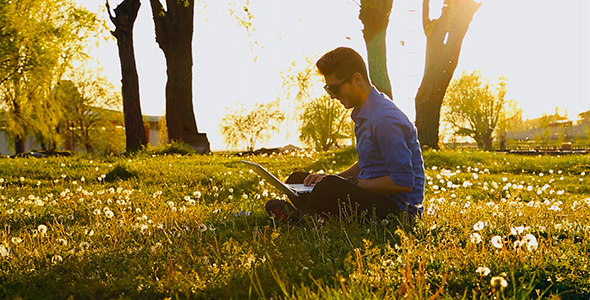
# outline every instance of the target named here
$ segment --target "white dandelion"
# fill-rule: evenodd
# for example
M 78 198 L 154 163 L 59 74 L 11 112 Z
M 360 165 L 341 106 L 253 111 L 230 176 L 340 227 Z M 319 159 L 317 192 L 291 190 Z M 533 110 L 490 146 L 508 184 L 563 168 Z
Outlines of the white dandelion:
M 10 253 L 10 248 L 5 247 L 4 245 L 0 244 L 0 256 L 3 257 L 8 257 Z
M 531 234 L 526 234 L 522 239 L 522 243 L 527 246 L 526 247 L 528 251 L 536 250 L 538 248 L 538 244 L 537 240 L 535 236 Z
M 47 226 L 42 224 L 40 225 L 39 225 L 37 229 L 39 233 L 43 236 L 46 234 L 47 230 Z
M 473 243 L 477 244 L 481 242 L 482 240 L 481 235 L 477 233 L 472 233 L 470 236 L 470 241 Z
M 503 244 L 502 237 L 498 236 L 494 236 L 493 238 L 492 236 L 491 242 L 492 246 L 494 246 L 496 248 L 501 249 L 503 248 Z
M 504 289 L 508 284 L 506 280 L 503 277 L 499 276 L 494 276 L 496 277 L 492 277 L 490 283 L 491 287 L 497 289 Z
M 489 268 L 485 267 L 478 267 L 475 272 L 479 275 L 483 277 L 489 275 L 491 271 L 490 270 Z
M 485 226 L 484 222 L 480 221 L 479 221 L 473 225 L 473 229 L 476 231 L 478 231 L 482 230 Z

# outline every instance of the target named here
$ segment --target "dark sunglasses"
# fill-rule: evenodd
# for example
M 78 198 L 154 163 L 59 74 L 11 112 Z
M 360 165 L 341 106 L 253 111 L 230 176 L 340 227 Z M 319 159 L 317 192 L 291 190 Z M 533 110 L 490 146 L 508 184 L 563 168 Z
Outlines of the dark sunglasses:
M 326 92 L 333 95 L 337 95 L 339 92 L 341 86 L 352 79 L 352 77 L 351 77 L 347 79 L 340 82 L 340 83 L 329 85 L 325 85 L 324 88 Z

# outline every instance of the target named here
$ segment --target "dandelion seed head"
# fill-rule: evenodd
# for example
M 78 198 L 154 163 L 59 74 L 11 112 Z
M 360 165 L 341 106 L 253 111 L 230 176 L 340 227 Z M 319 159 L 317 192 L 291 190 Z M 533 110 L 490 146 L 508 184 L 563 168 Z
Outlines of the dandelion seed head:
M 470 235 L 470 241 L 473 243 L 477 244 L 481 242 L 482 240 L 481 235 L 477 233 L 473 233 L 471 234 Z
M 480 231 L 481 230 L 485 227 L 485 223 L 481 221 L 479 221 L 473 225 L 473 229 L 476 231 Z
M 476 269 L 476 273 L 481 276 L 485 276 L 489 275 L 491 271 L 490 270 L 489 268 L 485 267 L 479 267 Z
M 490 283 L 491 287 L 495 289 L 504 289 L 508 284 L 506 280 L 503 277 L 499 276 L 494 276 L 496 277 L 492 277 Z
M 535 236 L 531 234 L 527 234 L 522 237 L 522 242 L 526 247 L 527 251 L 532 251 L 537 249 L 538 248 L 538 244 L 537 240 Z
M 47 230 L 47 226 L 42 224 L 40 225 L 39 225 L 37 229 L 39 233 L 43 236 L 46 234 Z
M 492 236 L 491 242 L 492 246 L 494 246 L 496 248 L 501 249 L 503 248 L 503 244 L 502 237 L 498 236 L 494 236 L 493 238 Z
M 8 257 L 10 253 L 10 248 L 5 247 L 3 244 L 0 244 L 0 256 L 3 257 Z

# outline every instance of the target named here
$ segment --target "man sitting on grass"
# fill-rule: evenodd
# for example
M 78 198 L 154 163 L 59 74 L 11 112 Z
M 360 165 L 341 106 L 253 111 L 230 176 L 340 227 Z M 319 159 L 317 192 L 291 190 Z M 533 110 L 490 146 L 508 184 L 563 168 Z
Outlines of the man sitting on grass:
M 346 170 L 336 175 L 316 174 L 298 172 L 292 173 L 285 183 L 301 183 L 315 186 L 312 192 L 290 200 L 295 206 L 283 200 L 272 200 L 267 203 L 265 208 L 270 215 L 283 220 L 296 220 L 305 215 L 327 216 L 345 214 L 373 214 L 382 219 L 391 214 L 399 216 L 406 212 L 411 218 L 421 213 L 424 194 L 424 168 L 422 154 L 415 127 L 405 114 L 384 94 L 379 92 L 370 82 L 364 60 L 357 52 L 350 48 L 340 47 L 327 53 L 317 61 L 316 67 L 324 77 L 326 84 L 324 88 L 333 99 L 338 99 L 345 108 L 353 108 L 351 116 L 355 124 L 356 148 L 359 160 Z

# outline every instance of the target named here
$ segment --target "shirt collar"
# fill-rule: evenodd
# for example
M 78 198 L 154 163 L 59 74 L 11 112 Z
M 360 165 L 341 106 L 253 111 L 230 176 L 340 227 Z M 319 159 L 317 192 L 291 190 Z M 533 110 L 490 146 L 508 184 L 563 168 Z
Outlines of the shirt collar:
M 373 87 L 370 93 L 360 109 L 356 107 L 353 110 L 351 116 L 354 122 L 358 119 L 368 119 L 372 114 L 375 110 L 377 106 L 376 103 L 379 97 L 379 93 L 375 87 Z

